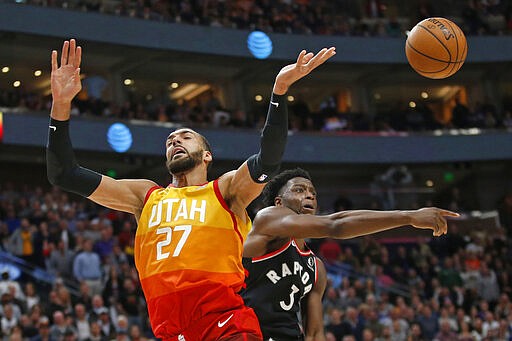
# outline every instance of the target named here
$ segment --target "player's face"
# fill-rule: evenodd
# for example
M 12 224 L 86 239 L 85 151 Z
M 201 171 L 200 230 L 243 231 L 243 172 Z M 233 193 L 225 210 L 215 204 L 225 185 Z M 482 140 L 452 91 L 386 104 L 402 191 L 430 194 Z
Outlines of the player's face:
M 171 174 L 179 174 L 192 169 L 203 162 L 203 157 L 205 152 L 203 144 L 198 134 L 192 130 L 188 129 L 180 129 L 170 134 L 167 139 L 166 144 L 166 159 L 167 157 L 166 166 Z
M 317 204 L 316 191 L 312 182 L 305 178 L 297 177 L 289 180 L 286 185 L 285 189 L 281 196 L 283 205 L 300 214 L 316 214 Z

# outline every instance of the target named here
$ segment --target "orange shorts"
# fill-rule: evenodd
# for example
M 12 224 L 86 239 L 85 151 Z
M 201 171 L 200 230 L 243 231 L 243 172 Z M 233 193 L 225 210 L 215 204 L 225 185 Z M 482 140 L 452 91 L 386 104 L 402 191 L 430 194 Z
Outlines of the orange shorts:
M 224 312 L 206 314 L 199 320 L 193 322 L 188 329 L 184 330 L 178 336 L 162 341 L 262 341 L 263 339 L 258 320 L 253 310 L 245 306 L 240 306 L 238 308 Z

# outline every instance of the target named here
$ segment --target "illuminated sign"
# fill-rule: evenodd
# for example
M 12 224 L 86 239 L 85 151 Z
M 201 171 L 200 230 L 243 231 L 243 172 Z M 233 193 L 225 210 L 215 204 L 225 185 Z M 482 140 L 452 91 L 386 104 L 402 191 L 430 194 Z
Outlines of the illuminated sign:
M 132 145 L 133 140 L 131 132 L 129 128 L 125 125 L 121 123 L 113 123 L 109 128 L 107 134 L 107 140 L 111 148 L 115 151 L 121 153 L 126 152 Z

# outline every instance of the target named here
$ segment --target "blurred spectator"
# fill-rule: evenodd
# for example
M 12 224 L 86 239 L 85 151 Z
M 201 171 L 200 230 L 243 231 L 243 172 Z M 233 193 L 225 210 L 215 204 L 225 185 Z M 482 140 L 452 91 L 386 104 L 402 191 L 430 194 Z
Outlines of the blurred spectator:
M 102 281 L 101 261 L 100 260 L 99 255 L 92 251 L 93 243 L 89 238 L 83 241 L 83 251 L 76 256 L 73 263 L 73 274 L 78 281 L 85 281 L 89 287 L 92 295 L 95 295 L 101 293 L 103 288 Z
M 110 257 L 113 251 L 114 245 L 113 228 L 111 225 L 110 221 L 108 221 L 108 224 L 101 224 L 102 226 L 100 233 L 100 239 L 96 241 L 93 247 L 94 252 L 98 254 L 103 262 L 109 257 Z
M 510 110 L 506 110 L 503 116 L 502 121 L 502 126 L 507 129 L 512 129 L 512 111 Z
M 111 321 L 111 320 L 108 308 L 103 307 L 99 311 L 99 316 L 97 322 L 100 327 L 102 334 L 106 336 L 109 340 L 115 338 L 116 334 L 116 328 Z
M 22 218 L 20 222 L 19 228 L 16 228 L 9 239 L 9 250 L 15 255 L 21 258 L 29 263 L 34 263 L 34 230 L 27 218 Z
M 143 335 L 142 335 L 140 327 L 136 325 L 131 325 L 129 329 L 129 336 L 131 340 L 132 341 L 147 341 L 148 339 Z
M 50 328 L 50 337 L 55 340 L 60 340 L 64 338 L 64 333 L 66 332 L 67 326 L 65 321 L 65 317 L 62 311 L 55 311 L 53 314 L 52 324 Z
M 51 251 L 50 256 L 47 263 L 47 270 L 51 273 L 56 276 L 61 277 L 68 279 L 73 279 L 73 268 L 74 252 L 68 249 L 64 241 L 63 240 L 59 240 L 56 248 Z
M 319 256 L 328 263 L 332 263 L 338 260 L 342 252 L 341 248 L 337 240 L 328 238 L 324 240 L 320 246 L 319 251 Z
M 346 323 L 343 319 L 343 312 L 339 309 L 335 308 L 330 311 L 328 315 L 329 321 L 325 327 L 325 331 L 332 333 L 336 340 L 341 340 L 345 335 L 349 335 L 351 333 L 351 329 L 350 325 Z
M 418 318 L 418 322 L 423 332 L 424 337 L 428 340 L 433 340 L 437 333 L 439 328 L 438 325 L 438 316 L 434 315 L 430 306 L 425 304 Z
M 461 287 L 463 283 L 458 270 L 454 268 L 453 263 L 453 259 L 450 257 L 446 257 L 444 263 L 443 267 L 439 273 L 439 281 L 441 285 L 449 289 L 453 289 L 455 287 Z
M 82 81 L 82 83 L 86 92 L 86 96 L 90 99 L 97 100 L 102 98 L 102 93 L 108 83 L 104 77 L 97 75 L 86 76 Z
M 89 313 L 89 318 L 91 322 L 99 320 L 102 313 L 107 312 L 108 314 L 108 310 L 104 303 L 104 302 L 103 298 L 99 295 L 94 295 L 92 299 L 92 304 L 91 308 L 92 308 Z
M 78 295 L 74 297 L 73 305 L 74 304 L 83 304 L 88 312 L 92 307 L 92 296 L 91 294 L 89 285 L 84 281 L 79 284 L 79 291 Z
M 479 282 L 478 284 L 479 296 L 489 303 L 492 307 L 496 303 L 499 297 L 500 293 L 496 275 L 494 270 L 490 269 L 484 261 L 481 265 Z
M 86 341 L 108 341 L 110 340 L 107 335 L 104 334 L 98 321 L 92 321 L 90 324 L 90 331 L 91 335 L 90 336 Z
M 10 294 L 17 298 L 21 300 L 25 300 L 24 294 L 18 281 L 12 280 L 10 277 L 9 271 L 8 270 L 4 270 L 1 274 L 0 283 L 0 296 L 3 296 L 5 294 Z
M 499 323 L 499 322 L 494 319 L 494 314 L 489 311 L 485 313 L 484 320 L 482 324 L 482 333 L 485 338 L 495 339 L 498 337 L 500 324 Z
M 139 287 L 136 287 L 132 279 L 128 278 L 125 278 L 121 289 L 120 298 L 120 302 L 124 312 L 127 316 L 130 324 L 131 325 L 135 324 L 139 326 L 142 326 L 141 312 L 139 308 L 141 305 L 142 293 Z
M 41 300 L 40 297 L 36 291 L 35 285 L 31 282 L 27 282 L 25 285 L 25 292 L 24 290 L 26 306 L 26 311 L 30 311 L 35 305 L 39 304 Z
M 451 121 L 456 128 L 465 128 L 469 126 L 469 121 L 468 121 L 470 114 L 469 108 L 467 106 L 460 102 L 460 100 L 457 96 L 455 99 L 455 105 L 453 109 L 452 110 L 452 119 Z
M 38 321 L 37 325 L 38 333 L 38 334 L 30 339 L 30 341 L 59 341 L 51 336 L 50 333 L 50 322 L 48 318 L 46 316 L 42 316 Z
M 451 328 L 449 321 L 443 319 L 440 323 L 440 329 L 433 340 L 436 341 L 450 341 L 457 340 L 457 334 L 455 334 Z
M 501 201 L 498 206 L 499 217 L 501 225 L 505 230 L 508 236 L 508 238 L 512 239 L 512 190 L 507 192 Z
M 18 320 L 14 314 L 13 308 L 11 304 L 5 304 L 3 307 L 2 316 L 0 320 L 0 323 L 2 335 L 11 335 L 13 328 L 18 325 Z
M 77 340 L 82 341 L 87 340 L 91 335 L 89 322 L 87 313 L 86 308 L 83 304 L 76 304 L 74 309 L 75 317 L 74 327 L 77 331 Z

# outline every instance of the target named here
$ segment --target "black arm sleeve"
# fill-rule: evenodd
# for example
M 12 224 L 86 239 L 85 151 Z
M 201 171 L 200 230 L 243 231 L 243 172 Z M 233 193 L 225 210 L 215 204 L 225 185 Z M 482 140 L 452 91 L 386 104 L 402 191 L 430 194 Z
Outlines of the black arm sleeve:
M 266 121 L 261 134 L 260 145 L 260 149 L 259 153 L 252 156 L 247 160 L 250 173 L 253 180 L 258 183 L 263 183 L 268 181 L 272 177 L 276 175 L 279 171 L 283 154 L 285 149 L 288 132 L 288 112 L 285 95 L 280 95 L 272 94 Z
M 47 177 L 51 184 L 58 186 L 68 191 L 76 193 L 85 197 L 90 196 L 99 185 L 101 180 L 102 175 L 82 167 L 76 161 L 75 156 L 73 151 L 69 134 L 69 120 L 65 121 L 61 121 L 50 119 L 47 148 L 46 151 Z

